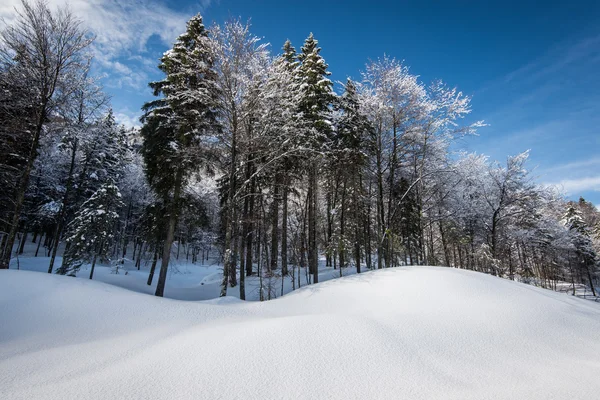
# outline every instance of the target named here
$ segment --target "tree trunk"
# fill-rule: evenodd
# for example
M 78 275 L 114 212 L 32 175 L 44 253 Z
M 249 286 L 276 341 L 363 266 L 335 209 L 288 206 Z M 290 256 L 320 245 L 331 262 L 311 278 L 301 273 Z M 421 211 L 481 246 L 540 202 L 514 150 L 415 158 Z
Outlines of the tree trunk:
M 70 193 L 73 185 L 73 176 L 75 163 L 75 159 L 79 140 L 75 139 L 71 147 L 72 152 L 67 183 L 64 195 L 63 196 L 59 216 L 57 221 L 57 225 L 54 237 L 51 257 L 47 273 L 52 273 L 57 252 L 60 241 L 60 236 L 62 232 Z M 64 267 L 65 258 L 63 256 L 63 262 L 61 267 Z M 64 272 L 64 268 L 60 269 Z
M 158 244 L 157 247 L 154 251 L 153 261 L 152 262 L 149 275 L 148 277 L 147 284 L 149 286 L 151 286 L 153 279 L 154 274 L 157 263 L 158 257 Z
M 38 239 L 35 255 L 35 257 L 38 257 L 39 248 L 40 248 L 42 241 L 43 234 L 42 232 L 42 237 L 41 235 Z
M 382 130 L 381 123 L 378 130 L 377 141 L 376 163 L 377 171 L 377 215 L 377 227 L 379 236 L 377 239 L 377 264 L 378 269 L 383 268 L 382 261 L 383 263 L 383 244 L 385 232 L 385 218 L 384 203 L 383 170 L 382 153 L 383 149 L 382 138 Z
M 590 287 L 591 290 L 594 297 L 596 297 L 596 292 L 594 287 L 594 283 L 592 277 L 589 265 L 589 263 L 586 263 L 586 271 Z
M 24 230 L 20 243 L 18 253 L 19 255 L 23 254 L 24 250 L 24 247 L 26 239 L 27 239 L 28 233 L 25 226 Z
M 288 261 L 287 257 L 288 249 L 288 224 L 288 204 L 289 178 L 286 176 L 284 179 L 284 185 L 282 189 L 282 197 L 283 195 L 282 204 L 282 219 L 281 242 L 281 253 L 282 273 L 282 277 L 288 274 Z
M 279 174 L 276 174 L 274 181 L 273 190 L 273 197 L 271 211 L 271 249 L 269 269 L 271 273 L 277 269 L 278 254 L 279 240 L 279 201 L 280 182 Z
M 178 218 L 180 193 L 182 188 L 183 172 L 183 168 L 179 167 L 177 170 L 174 185 L 174 192 L 170 207 L 169 213 L 168 228 L 164 244 L 161 266 L 155 295 L 163 298 L 167 275 L 167 272 L 171 254 L 171 250 Z
M 246 257 L 245 262 L 246 276 L 252 275 L 253 269 L 253 259 L 252 255 L 253 249 L 253 243 L 255 224 L 254 220 L 255 218 L 255 200 L 256 182 L 254 178 L 250 178 L 251 180 L 250 184 L 249 197 L 246 199 L 248 203 L 248 219 L 246 222 L 246 232 L 245 236 L 246 244 Z M 249 167 L 249 173 L 252 174 L 254 169 Z
M 309 269 L 313 276 L 313 283 L 318 283 L 318 259 L 317 236 L 317 195 L 318 187 L 317 172 L 315 167 L 311 166 L 309 170 L 309 197 L 308 220 L 308 235 Z
M 340 243 L 338 247 L 339 255 L 339 259 L 340 275 L 342 269 L 345 268 L 345 223 L 346 217 L 345 219 L 346 214 L 345 210 L 346 206 L 346 183 L 344 179 L 342 190 L 341 200 L 340 223 Z
M 25 196 L 34 162 L 38 155 L 37 151 L 41 134 L 43 128 L 43 124 L 46 118 L 47 100 L 45 99 L 41 105 L 39 114 L 37 118 L 33 139 L 29 151 L 27 163 L 19 180 L 19 184 L 16 191 L 15 204 L 12 218 L 3 253 L 0 258 L 0 269 L 8 269 L 17 232 L 21 213 L 24 202 Z

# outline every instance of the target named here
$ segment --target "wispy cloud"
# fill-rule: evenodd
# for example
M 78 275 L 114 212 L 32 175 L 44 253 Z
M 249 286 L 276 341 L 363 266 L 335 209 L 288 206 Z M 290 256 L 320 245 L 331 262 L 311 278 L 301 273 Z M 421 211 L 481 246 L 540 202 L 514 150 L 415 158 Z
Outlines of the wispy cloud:
M 129 108 L 124 108 L 117 111 L 114 111 L 114 115 L 116 122 L 125 126 L 128 128 L 136 127 L 140 127 L 141 125 L 139 120 L 140 116 L 140 112 L 132 112 Z
M 590 176 L 592 177 L 587 177 L 572 179 L 565 179 L 558 182 L 546 184 L 550 186 L 555 186 L 564 191 L 566 195 L 572 196 L 582 194 L 583 192 L 596 191 L 600 191 L 600 176 Z
M 598 101 L 600 97 L 595 89 L 597 83 L 595 71 L 600 67 L 600 33 L 575 39 L 570 38 L 550 48 L 542 54 L 519 68 L 495 79 L 477 91 L 481 97 L 494 96 L 497 101 L 501 96 L 503 101 L 504 105 L 495 109 L 484 118 L 493 124 L 498 120 L 503 120 L 507 118 L 511 120 L 520 119 L 533 108 L 543 111 L 555 110 L 557 104 L 562 105 L 561 112 L 571 113 L 580 108 L 592 104 L 597 112 Z
M 123 58 L 127 59 L 134 58 L 142 65 L 156 65 L 157 61 L 148 56 L 146 47 L 150 38 L 158 37 L 163 44 L 170 45 L 185 28 L 185 23 L 194 12 L 200 11 L 210 4 L 210 0 L 200 0 L 197 9 L 187 12 L 177 11 L 168 7 L 166 2 L 151 0 L 68 0 L 48 0 L 48 4 L 52 7 L 63 6 L 68 3 L 69 8 L 83 21 L 83 25 L 97 36 L 93 48 L 96 59 L 103 71 L 117 77 L 112 84 L 123 86 L 130 86 L 136 89 L 141 88 L 141 82 L 147 82 L 147 76 L 139 72 L 133 73 L 131 69 L 119 61 Z M 9 24 L 15 19 L 15 7 L 20 8 L 20 0 L 5 0 L 0 3 L 0 16 Z
M 600 54 L 600 35 L 593 35 L 579 40 L 573 43 L 567 41 L 559 44 L 549 50 L 543 55 L 531 62 L 506 75 L 503 80 L 506 84 L 515 81 L 521 82 L 524 80 L 531 82 L 545 78 L 561 71 L 568 67 L 573 66 L 581 62 L 589 62 L 589 60 L 597 61 L 597 58 Z
M 586 169 L 589 170 L 592 166 L 595 169 L 599 169 L 596 167 L 600 167 L 600 157 L 594 157 L 589 159 L 576 161 L 557 165 L 544 169 L 544 172 L 548 174 L 555 173 L 568 173 L 574 171 L 578 171 L 582 169 Z
M 502 75 L 481 90 L 477 98 L 484 108 L 489 104 L 487 111 L 480 116 L 492 125 L 483 133 L 477 150 L 491 154 L 493 158 L 503 159 L 507 154 L 514 154 L 525 149 L 531 149 L 531 163 L 537 166 L 535 174 L 540 182 L 545 182 L 559 187 L 570 196 L 577 196 L 584 192 L 599 191 L 600 158 L 597 154 L 600 143 L 600 83 L 597 79 L 597 72 L 600 68 L 600 32 L 596 32 L 566 39 L 512 72 Z
M 600 192 L 600 175 L 598 172 L 600 169 L 600 157 L 596 156 L 591 157 L 568 162 L 543 168 L 536 171 L 547 185 L 556 187 L 567 195 L 573 197 L 579 196 L 587 192 Z

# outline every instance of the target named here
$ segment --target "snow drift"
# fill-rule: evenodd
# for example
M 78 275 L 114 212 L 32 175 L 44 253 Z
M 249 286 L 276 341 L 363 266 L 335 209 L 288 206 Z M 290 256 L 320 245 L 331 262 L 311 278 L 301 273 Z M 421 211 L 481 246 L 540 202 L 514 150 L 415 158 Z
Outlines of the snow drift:
M 82 399 L 137 398 L 189 399 L 396 398 L 419 399 L 591 399 L 600 397 L 600 305 L 595 303 L 482 274 L 446 268 L 416 267 L 370 272 L 310 286 L 268 303 L 246 303 L 229 298 L 205 302 L 186 302 L 152 297 L 97 282 L 23 271 L 0 271 L 0 399 Z

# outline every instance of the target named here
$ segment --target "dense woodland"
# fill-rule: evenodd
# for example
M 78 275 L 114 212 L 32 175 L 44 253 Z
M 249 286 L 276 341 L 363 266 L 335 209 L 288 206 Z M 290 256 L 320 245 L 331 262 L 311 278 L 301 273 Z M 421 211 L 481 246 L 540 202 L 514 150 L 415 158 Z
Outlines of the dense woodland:
M 311 33 L 297 50 L 288 40 L 274 56 L 268 46 L 252 35 L 249 25 L 237 19 L 205 28 L 200 14 L 190 19 L 173 46 L 158 62 L 164 80 L 149 83 L 156 97 L 143 106 L 142 129 L 127 129 L 117 124 L 91 58 L 93 37 L 67 9 L 51 10 L 41 1 L 23 2 L 17 22 L 3 30 L 0 37 L 0 266 L 5 269 L 29 240 L 37 244 L 36 256 L 49 256 L 48 272 L 76 276 L 81 266 L 97 263 L 119 266 L 125 257 L 150 263 L 148 285 L 157 278 L 156 296 L 163 296 L 170 258 L 179 256 L 200 263 L 209 251 L 220 251 L 223 265 L 222 296 L 235 289 L 244 300 L 246 275 L 287 277 L 297 286 L 318 282 L 318 268 L 369 270 L 407 265 L 440 265 L 474 270 L 553 288 L 559 283 L 584 284 L 594 293 L 600 281 L 600 212 L 587 201 L 569 202 L 554 189 L 538 185 L 527 166 L 528 152 L 516 155 L 499 164 L 483 155 L 456 152 L 455 141 L 475 134 L 484 122 L 466 123 L 471 110 L 469 97 L 440 81 L 424 84 L 405 64 L 386 56 L 367 62 L 358 79 L 334 83 L 317 41 Z M 65 254 L 59 254 L 60 243 L 66 244 Z

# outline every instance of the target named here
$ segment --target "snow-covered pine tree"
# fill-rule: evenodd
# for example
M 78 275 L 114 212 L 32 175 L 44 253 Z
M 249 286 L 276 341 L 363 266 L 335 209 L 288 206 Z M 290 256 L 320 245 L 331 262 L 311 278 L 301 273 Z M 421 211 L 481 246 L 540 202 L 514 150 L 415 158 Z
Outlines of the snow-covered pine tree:
M 64 226 L 70 221 L 73 216 L 74 210 L 93 194 L 101 184 L 110 179 L 115 182 L 119 180 L 125 159 L 121 159 L 119 164 L 113 161 L 118 158 L 126 151 L 126 142 L 124 138 L 117 139 L 116 124 L 110 108 L 106 116 L 98 116 L 106 101 L 106 97 L 94 80 L 87 77 L 89 65 L 80 79 L 82 82 L 78 87 L 72 107 L 65 111 L 64 116 L 66 123 L 60 134 L 61 142 L 58 147 L 69 159 L 60 208 L 57 221 L 48 273 L 52 272 Z M 97 121 L 92 119 L 97 116 Z
M 82 205 L 69 226 L 69 233 L 67 241 L 70 245 L 64 256 L 65 261 L 57 271 L 58 274 L 75 276 L 83 263 L 91 263 L 90 279 L 92 279 L 97 259 L 108 259 L 109 250 L 114 236 L 114 227 L 119 218 L 119 211 L 123 205 L 118 187 L 112 181 L 104 184 L 86 201 Z
M 161 267 L 156 292 L 156 296 L 163 296 L 174 235 L 178 219 L 182 191 L 190 175 L 206 162 L 208 156 L 209 138 L 218 129 L 216 108 L 218 95 L 216 84 L 216 73 L 213 68 L 214 58 L 202 17 L 198 14 L 188 21 L 186 32 L 179 36 L 172 49 L 164 53 L 158 68 L 166 75 L 164 80 L 150 83 L 155 95 L 162 97 L 145 105 L 144 125 L 141 132 L 144 140 L 142 150 L 146 165 L 146 172 L 150 185 L 161 198 L 165 205 L 168 216 L 167 231 L 165 236 Z
M 72 153 L 71 164 L 66 186 L 68 190 L 63 197 L 63 204 L 61 209 L 63 224 L 73 218 L 73 213 L 103 185 L 112 182 L 118 183 L 123 176 L 125 165 L 131 160 L 129 147 L 126 138 L 124 128 L 117 125 L 112 111 L 110 108 L 106 114 L 92 123 L 81 121 L 72 135 L 65 135 L 65 143 Z M 77 153 L 77 173 L 73 172 L 72 164 L 75 159 Z M 52 256 L 55 256 L 58 245 L 58 235 L 53 248 Z M 52 261 L 47 272 L 51 272 Z M 69 191 L 75 192 L 68 197 Z M 69 242 L 66 249 L 70 247 Z
M 581 212 L 574 202 L 570 202 L 563 217 L 563 225 L 571 232 L 573 245 L 575 249 L 576 260 L 581 272 L 587 276 L 588 282 L 593 295 L 596 296 L 594 281 L 596 270 L 598 263 L 598 258 L 591 239 L 589 229 L 584 220 Z
M 352 80 L 348 79 L 346 83 L 344 93 L 338 98 L 336 107 L 341 114 L 336 122 L 336 129 L 333 134 L 331 152 L 328 158 L 330 167 L 338 177 L 339 187 L 334 189 L 339 192 L 340 205 L 339 220 L 339 241 L 338 248 L 340 268 L 345 267 L 347 243 L 353 243 L 354 260 L 358 273 L 360 273 L 361 236 L 364 195 L 362 185 L 364 171 L 374 146 L 373 130 L 366 116 L 362 113 L 356 85 Z M 346 229 L 347 225 L 351 229 Z
M 117 182 L 123 177 L 125 167 L 131 160 L 130 148 L 127 142 L 127 138 L 125 128 L 116 123 L 112 109 L 110 109 L 104 116 L 89 127 L 89 132 L 87 140 L 82 144 L 81 171 L 79 175 L 77 186 L 78 188 L 78 194 L 86 198 L 96 191 L 98 187 L 109 180 Z
M 327 70 L 328 65 L 320 54 L 321 49 L 311 32 L 304 44 L 299 59 L 301 63 L 299 70 L 301 82 L 301 98 L 299 110 L 306 125 L 302 136 L 304 140 L 307 155 L 305 159 L 308 176 L 308 249 L 309 267 L 314 283 L 318 283 L 318 254 L 317 233 L 318 191 L 318 175 L 321 158 L 319 154 L 323 151 L 323 147 L 327 145 L 332 131 L 331 112 L 330 107 L 334 99 L 333 86 L 331 80 L 327 78 L 331 73 Z

